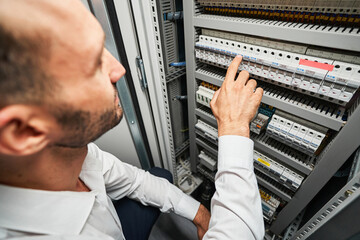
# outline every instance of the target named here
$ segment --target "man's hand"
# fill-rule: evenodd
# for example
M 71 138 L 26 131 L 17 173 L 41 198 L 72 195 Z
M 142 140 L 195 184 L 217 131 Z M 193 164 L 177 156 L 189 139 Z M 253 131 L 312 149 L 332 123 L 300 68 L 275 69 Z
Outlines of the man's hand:
M 255 90 L 257 83 L 254 79 L 249 80 L 249 73 L 246 71 L 241 71 L 236 80 L 235 77 L 242 58 L 241 56 L 236 56 L 229 67 L 224 81 L 220 89 L 216 91 L 210 104 L 213 113 L 217 120 L 218 126 L 218 136 L 229 135 L 238 135 L 246 137 L 249 137 L 249 125 L 251 120 L 255 115 L 260 103 L 264 89 L 258 88 Z
M 210 218 L 210 213 L 201 203 L 200 206 L 196 215 L 193 221 L 197 228 L 198 236 L 199 240 L 201 240 L 205 234 L 208 229 Z

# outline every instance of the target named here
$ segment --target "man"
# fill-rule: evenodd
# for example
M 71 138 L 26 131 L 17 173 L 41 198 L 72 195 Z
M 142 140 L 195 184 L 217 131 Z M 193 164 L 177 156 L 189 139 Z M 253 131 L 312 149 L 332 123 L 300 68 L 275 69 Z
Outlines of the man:
M 104 34 L 98 22 L 78 1 L 65 0 L 59 1 L 33 0 L 0 0 L 0 216 L 0 238 L 43 239 L 123 239 L 123 220 L 134 216 L 118 216 L 111 200 L 118 200 L 127 197 L 158 208 L 164 212 L 172 211 L 193 221 L 197 227 L 199 238 L 210 239 L 261 239 L 264 234 L 260 201 L 252 165 L 253 144 L 249 138 L 249 123 L 260 103 L 262 92 L 254 80 L 248 81 L 248 72 L 242 72 L 234 82 L 241 57 L 236 58 L 229 69 L 222 88 L 214 95 L 211 106 L 218 123 L 219 137 L 219 163 L 216 179 L 217 190 L 212 201 L 212 219 L 204 207 L 165 180 L 121 162 L 110 154 L 102 151 L 96 145 L 88 144 L 120 122 L 122 115 L 115 84 L 124 74 L 125 70 L 104 47 Z

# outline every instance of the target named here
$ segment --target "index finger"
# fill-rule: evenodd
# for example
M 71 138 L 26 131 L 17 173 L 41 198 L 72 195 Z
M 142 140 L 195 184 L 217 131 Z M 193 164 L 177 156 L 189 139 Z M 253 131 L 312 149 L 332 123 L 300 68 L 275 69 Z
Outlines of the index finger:
M 237 55 L 233 60 L 230 65 L 227 71 L 223 84 L 226 85 L 230 83 L 235 81 L 235 77 L 237 73 L 239 66 L 240 65 L 242 60 L 242 56 L 241 55 Z

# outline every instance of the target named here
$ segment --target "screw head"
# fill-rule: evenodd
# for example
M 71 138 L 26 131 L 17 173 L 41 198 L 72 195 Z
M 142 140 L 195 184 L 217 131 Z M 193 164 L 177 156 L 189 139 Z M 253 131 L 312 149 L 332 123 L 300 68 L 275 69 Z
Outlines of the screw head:
M 353 194 L 353 191 L 349 190 L 348 189 L 345 193 L 345 196 L 348 197 L 352 194 Z

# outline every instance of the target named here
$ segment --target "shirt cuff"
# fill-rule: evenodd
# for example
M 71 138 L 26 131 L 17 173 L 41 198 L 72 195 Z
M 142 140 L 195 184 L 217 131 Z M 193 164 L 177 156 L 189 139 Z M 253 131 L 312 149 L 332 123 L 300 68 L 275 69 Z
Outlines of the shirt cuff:
M 199 208 L 200 204 L 201 203 L 197 201 L 191 197 L 183 193 L 183 197 L 181 199 L 178 204 L 178 206 L 175 211 L 175 213 L 180 215 L 192 221 L 195 217 Z
M 218 171 L 230 169 L 242 168 L 250 170 L 253 170 L 253 148 L 254 144 L 253 141 L 246 137 L 234 135 L 226 135 L 219 137 L 218 146 L 219 146 L 218 151 Z

